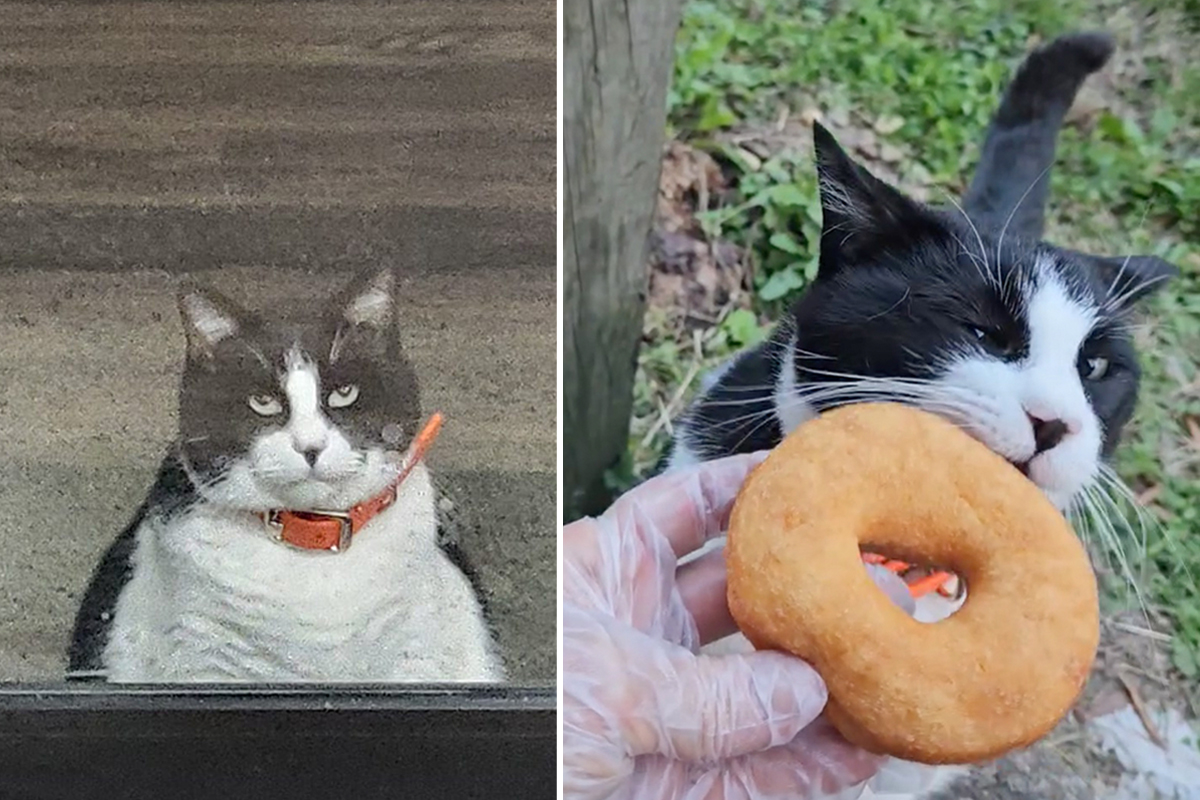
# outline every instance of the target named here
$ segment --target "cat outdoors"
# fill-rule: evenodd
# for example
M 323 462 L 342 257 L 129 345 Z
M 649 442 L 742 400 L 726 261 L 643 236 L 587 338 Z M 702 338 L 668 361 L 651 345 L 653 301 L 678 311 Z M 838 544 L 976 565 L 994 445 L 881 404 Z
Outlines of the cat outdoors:
M 79 609 L 70 650 L 68 677 L 101 677 L 114 682 L 264 681 L 498 682 L 505 678 L 469 566 L 453 543 L 439 542 L 437 494 L 424 463 L 417 463 L 396 486 L 404 453 L 422 425 L 418 380 L 396 336 L 395 277 L 389 268 L 361 275 L 324 309 L 300 308 L 265 319 L 212 290 L 188 282 L 177 296 L 187 335 L 187 354 L 179 395 L 179 433 L 143 506 L 99 563 Z
M 823 219 L 818 275 L 764 342 L 735 356 L 708 377 L 699 394 L 674 427 L 674 440 L 660 467 L 665 471 L 733 454 L 772 448 L 786 435 L 823 410 L 855 401 L 894 401 L 913 405 L 947 418 L 1017 466 L 1064 512 L 1093 511 L 1099 493 L 1122 488 L 1107 461 L 1135 407 L 1141 372 L 1128 329 L 1130 307 L 1177 273 L 1173 266 L 1155 257 L 1111 258 L 1075 252 L 1040 240 L 1058 133 L 1083 81 L 1107 62 L 1114 45 L 1102 33 L 1077 33 L 1059 38 L 1029 54 L 1007 88 L 988 131 L 979 164 L 961 208 L 941 209 L 915 202 L 857 165 L 822 126 L 813 126 Z M 960 606 L 933 593 L 918 603 L 917 617 L 929 622 L 946 617 Z M 737 636 L 714 650 L 747 646 Z

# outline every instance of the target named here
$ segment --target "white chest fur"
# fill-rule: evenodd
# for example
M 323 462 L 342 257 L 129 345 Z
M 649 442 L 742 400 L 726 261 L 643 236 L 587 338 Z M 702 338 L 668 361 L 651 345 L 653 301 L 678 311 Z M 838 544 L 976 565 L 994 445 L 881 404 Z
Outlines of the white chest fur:
M 418 466 L 402 484 L 396 503 L 365 526 L 342 554 L 297 551 L 271 540 L 261 522 L 251 515 L 226 512 L 201 504 L 188 514 L 167 522 L 148 521 L 137 533 L 133 575 L 117 602 L 104 659 L 110 680 L 118 682 L 207 681 L 495 682 L 504 678 L 471 584 L 437 547 L 434 495 L 426 470 Z

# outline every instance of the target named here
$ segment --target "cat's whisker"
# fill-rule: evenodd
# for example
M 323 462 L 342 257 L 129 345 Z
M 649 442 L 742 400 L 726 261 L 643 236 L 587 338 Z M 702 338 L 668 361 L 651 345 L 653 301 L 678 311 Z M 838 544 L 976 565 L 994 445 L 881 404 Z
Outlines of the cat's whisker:
M 999 264 L 989 266 L 987 262 L 987 254 L 983 239 L 978 229 L 973 221 L 958 202 L 946 191 L 946 195 L 949 200 L 959 212 L 972 231 L 976 238 L 985 267 L 985 273 L 984 278 L 995 286 L 999 286 L 998 276 Z M 992 273 L 993 267 L 997 272 L 997 277 L 992 277 Z
M 998 236 L 996 248 L 996 263 L 999 264 L 1001 260 L 1002 246 L 1005 234 L 1017 212 L 1030 193 L 1041 180 L 1045 177 L 1052 167 L 1052 162 L 1047 164 L 1038 175 L 1028 186 L 1020 196 L 1018 200 L 1014 205 L 1005 221 Z
M 927 385 L 937 383 L 933 379 L 914 377 L 901 377 L 877 376 L 831 370 L 824 370 L 805 365 L 799 369 L 803 372 L 811 375 L 835 378 L 842 378 L 850 381 L 871 382 L 880 382 L 914 384 L 923 384 Z
M 937 381 L 921 378 L 899 377 L 867 375 L 806 367 L 802 371 L 807 375 L 831 378 L 835 380 L 824 380 L 803 385 L 807 387 L 818 388 L 843 385 L 861 385 L 884 384 L 902 386 L 932 387 L 938 385 Z
M 903 398 L 922 397 L 929 396 L 928 392 L 906 389 L 902 387 L 873 387 L 865 385 L 855 386 L 846 386 L 826 387 L 819 389 L 807 389 L 797 393 L 796 398 L 800 401 L 813 405 L 820 405 L 826 401 L 847 398 L 870 398 L 878 402 L 886 402 Z
M 1083 541 L 1089 544 L 1089 551 L 1093 557 L 1100 559 L 1109 571 L 1116 571 L 1112 559 L 1112 554 L 1100 539 L 1094 519 L 1097 513 L 1093 509 L 1094 501 L 1090 493 L 1085 489 L 1080 491 L 1072 501 L 1075 505 L 1075 515 L 1070 520 Z
M 865 388 L 857 389 L 848 387 L 841 390 L 800 395 L 797 400 L 818 409 L 825 408 L 835 404 L 878 402 L 883 403 L 891 402 L 898 403 L 914 401 L 939 401 L 946 405 L 966 409 L 965 405 L 955 402 L 949 398 L 939 398 L 931 393 L 874 390 Z
M 762 392 L 758 396 L 750 397 L 718 399 L 710 399 L 706 398 L 703 402 L 703 408 L 731 407 L 739 407 L 749 405 L 755 405 L 764 402 L 770 402 L 773 393 L 769 392 Z
M 747 431 L 737 442 L 733 448 L 733 452 L 739 452 L 742 445 L 752 436 L 775 418 L 775 409 L 771 408 L 769 412 L 763 415 L 763 418 Z
M 1116 501 L 1119 497 L 1126 509 L 1132 510 L 1137 523 L 1137 529 L 1130 528 L 1130 533 L 1135 535 L 1140 549 L 1139 554 L 1143 559 L 1148 556 L 1149 535 L 1150 529 L 1157 524 L 1138 500 L 1132 491 L 1108 464 L 1101 464 L 1097 476 L 1099 484 L 1106 489 L 1105 496 L 1112 504 L 1114 509 L 1129 522 L 1128 515 L 1121 512 Z
M 749 393 L 754 392 L 772 392 L 776 389 L 775 384 L 747 384 L 735 386 L 722 385 L 717 389 L 710 390 L 710 393 L 725 394 Z
M 818 398 L 828 395 L 835 395 L 843 391 L 869 391 L 879 397 L 880 401 L 885 402 L 890 398 L 902 396 L 936 398 L 948 403 L 953 402 L 962 404 L 964 408 L 973 408 L 981 398 L 980 394 L 964 388 L 933 383 L 929 384 L 895 382 L 885 380 L 854 382 L 839 386 L 831 386 L 823 383 L 819 389 L 806 389 L 801 393 L 808 398 Z
M 1097 535 L 1099 547 L 1114 559 L 1117 570 L 1128 587 L 1132 590 L 1140 611 L 1149 624 L 1149 610 L 1141 583 L 1135 575 L 1123 542 L 1112 517 L 1112 506 L 1106 502 L 1106 497 L 1099 483 L 1091 483 L 1082 490 L 1087 499 L 1088 511 L 1087 517 L 1093 526 Z
M 1112 299 L 1113 293 L 1132 258 L 1132 254 L 1129 254 L 1123 259 L 1120 267 L 1110 283 L 1106 291 L 1106 295 L 1105 310 L 1113 308 Z
M 1105 303 L 1104 310 L 1110 313 L 1122 308 L 1130 299 L 1152 286 L 1169 280 L 1173 276 L 1164 274 L 1150 277 L 1132 284 L 1117 296 L 1111 298 Z
M 978 409 L 957 399 L 940 394 L 936 387 L 925 387 L 919 389 L 897 387 L 875 388 L 852 384 L 846 384 L 833 387 L 824 387 L 811 391 L 800 392 L 781 407 L 785 410 L 796 405 L 807 405 L 819 410 L 824 410 L 838 406 L 869 402 L 896 402 L 922 409 L 938 415 L 961 429 L 969 430 L 963 421 L 977 415 Z
M 903 398 L 936 400 L 945 405 L 965 410 L 974 409 L 975 405 L 971 402 L 979 397 L 976 393 L 961 388 L 929 382 L 908 382 L 900 380 L 877 379 L 843 382 L 828 382 L 805 387 L 797 393 L 799 397 L 810 403 L 819 403 L 825 400 L 843 397 L 871 397 L 881 402 Z
M 1115 541 L 1119 544 L 1121 553 L 1128 559 L 1129 555 L 1125 545 L 1126 539 L 1132 538 L 1131 544 L 1138 546 L 1135 552 L 1136 560 L 1136 565 L 1144 570 L 1146 550 L 1144 538 L 1138 537 L 1129 525 L 1129 520 L 1112 496 L 1102 483 L 1096 483 L 1093 488 L 1094 493 L 1099 505 L 1104 509 L 1104 517 L 1110 524 Z
M 1127 315 L 1119 311 L 1110 311 L 1101 307 L 1099 316 L 1103 323 L 1103 330 L 1112 336 L 1133 337 L 1137 328 Z
M 840 377 L 852 380 L 879 380 L 935 383 L 935 379 L 913 376 L 904 377 L 896 376 L 877 376 L 855 373 L 831 371 L 825 371 L 806 365 L 802 365 L 797 368 L 806 373 L 831 377 Z M 796 359 L 810 359 L 834 361 L 839 359 L 835 356 L 817 353 L 797 346 L 795 353 Z M 917 353 L 906 347 L 904 349 L 923 363 L 928 363 L 928 356 Z
M 1179 543 L 1169 529 L 1162 525 L 1142 504 L 1132 490 L 1120 478 L 1110 465 L 1101 465 L 1100 478 L 1105 482 L 1111 492 L 1119 495 L 1124 501 L 1127 508 L 1132 509 L 1137 519 L 1142 542 L 1143 555 L 1149 557 L 1150 534 L 1154 533 L 1161 539 L 1174 558 L 1173 566 L 1182 570 L 1192 587 L 1197 588 L 1196 579 L 1182 550 Z
M 1108 548 L 1104 546 L 1095 530 L 1095 525 L 1092 520 L 1093 515 L 1092 500 L 1086 491 L 1078 493 L 1072 501 L 1073 511 L 1069 511 L 1068 518 L 1077 533 L 1087 546 L 1088 552 L 1095 558 L 1099 559 L 1106 570 L 1110 572 L 1117 571 L 1113 563 L 1113 558 Z
M 902 305 L 909 297 L 911 293 L 910 287 L 905 287 L 903 295 L 887 308 L 867 317 L 867 322 L 882 318 L 890 314 Z
M 837 360 L 834 356 L 818 354 L 811 351 L 805 350 L 798 347 L 794 350 L 796 358 L 808 359 Z
M 776 410 L 773 405 L 766 408 L 728 419 L 712 423 L 711 427 L 715 429 L 737 428 L 740 424 L 757 420 L 762 417 L 774 414 Z
M 963 253 L 969 258 L 976 269 L 977 273 L 984 282 L 988 283 L 988 278 L 985 272 L 986 267 L 986 263 L 981 261 L 978 256 L 969 249 L 956 234 L 951 233 L 951 236 Z
M 1119 283 L 1121 277 L 1132 258 L 1132 254 L 1128 254 L 1123 260 L 1121 266 L 1110 283 L 1106 293 L 1107 298 L 1111 298 L 1114 290 Z M 1144 203 L 1140 219 L 1136 229 L 1140 229 L 1144 226 L 1151 204 L 1150 198 L 1147 198 Z M 1108 310 L 1119 307 L 1119 303 L 1114 305 L 1111 299 L 1105 305 L 1105 309 Z

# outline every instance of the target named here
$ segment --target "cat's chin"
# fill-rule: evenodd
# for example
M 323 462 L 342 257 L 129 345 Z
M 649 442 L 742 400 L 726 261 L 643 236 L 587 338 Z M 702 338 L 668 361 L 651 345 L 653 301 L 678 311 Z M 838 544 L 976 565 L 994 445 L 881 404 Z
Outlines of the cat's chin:
M 357 474 L 335 478 L 303 480 L 288 484 L 262 487 L 264 495 L 271 497 L 273 507 L 301 510 L 320 510 L 343 511 L 372 498 L 386 487 L 388 478 L 384 475 Z
M 225 473 L 224 479 L 205 492 L 208 500 L 222 506 L 244 510 L 284 509 L 298 511 L 345 511 L 380 494 L 396 474 L 396 466 L 386 453 L 372 450 L 364 453 L 352 463 L 312 471 L 304 469 L 272 470 L 245 462 L 236 463 Z
M 1048 483 L 1042 474 L 1045 470 L 1044 466 L 1036 459 L 1021 462 L 1009 461 L 1013 466 L 1038 487 L 1050 502 L 1060 511 L 1065 511 L 1069 506 L 1073 497 L 1077 494 L 1078 489 L 1055 486 Z
M 1070 505 L 1075 493 L 1062 490 L 1049 489 L 1044 487 L 1039 487 L 1050 502 L 1060 512 L 1065 513 Z
M 227 472 L 224 480 L 202 492 L 209 502 L 228 508 L 255 512 L 270 509 L 283 509 L 299 511 L 344 511 L 377 495 L 385 489 L 393 472 L 380 464 L 368 462 L 363 469 L 326 476 L 323 480 L 315 477 L 294 478 L 289 480 L 269 479 L 256 475 L 244 465 L 237 465 Z

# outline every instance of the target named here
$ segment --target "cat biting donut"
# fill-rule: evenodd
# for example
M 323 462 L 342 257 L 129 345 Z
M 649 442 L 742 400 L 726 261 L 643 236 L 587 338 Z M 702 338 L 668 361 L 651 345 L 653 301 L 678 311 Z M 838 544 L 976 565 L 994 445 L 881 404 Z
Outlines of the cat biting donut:
M 1067 522 L 1034 483 L 1004 459 L 939 416 L 892 402 L 843 406 L 817 417 L 789 436 L 748 477 L 731 512 L 727 551 L 729 609 L 742 632 L 756 647 L 785 650 L 812 663 L 829 686 L 828 719 L 851 742 L 870 751 L 928 764 L 963 764 L 989 759 L 1037 740 L 1062 719 L 1081 692 L 1094 659 L 1099 637 L 1098 592 L 1086 552 Z M 953 616 L 930 625 L 910 618 L 873 585 L 862 563 L 860 547 L 912 562 L 934 564 L 960 575 L 967 587 L 966 601 Z

